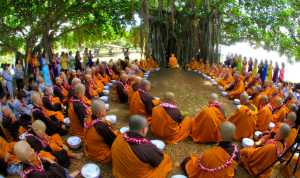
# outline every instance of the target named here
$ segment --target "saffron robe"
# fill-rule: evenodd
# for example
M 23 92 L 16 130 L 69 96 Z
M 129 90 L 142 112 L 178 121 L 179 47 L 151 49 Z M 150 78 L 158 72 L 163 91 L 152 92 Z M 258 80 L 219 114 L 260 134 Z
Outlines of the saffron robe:
M 84 131 L 84 137 L 85 143 L 84 141 L 85 146 L 84 149 L 85 153 L 91 160 L 98 161 L 102 164 L 105 164 L 111 162 L 111 145 L 113 142 L 116 136 L 115 134 L 108 123 L 100 121 L 94 120 L 88 120 L 90 121 L 86 121 Z
M 172 167 L 172 163 L 170 157 L 166 154 L 164 154 L 164 158 L 161 162 L 157 167 L 153 167 L 148 164 L 146 164 L 139 159 L 135 154 L 130 147 L 130 145 L 124 140 L 123 136 L 118 136 L 114 142 L 112 146 L 112 173 L 115 178 L 128 178 L 132 177 L 137 178 L 166 178 L 169 172 L 171 171 Z
M 239 98 L 239 97 L 245 90 L 244 81 L 243 83 L 242 79 L 238 79 L 240 80 L 234 85 L 233 89 L 228 92 L 228 95 L 230 99 Z
M 169 60 L 169 67 L 172 69 L 178 68 L 177 58 L 174 56 L 175 57 L 170 57 Z
M 259 173 L 269 166 L 270 164 L 278 158 L 278 152 L 282 153 L 284 149 L 284 147 L 282 143 L 278 141 L 273 142 L 275 143 L 270 143 L 265 145 L 261 147 L 256 148 L 252 147 L 244 148 L 240 150 L 241 160 L 244 166 L 248 171 L 251 175 L 255 175 Z M 259 176 L 259 178 L 267 178 L 271 176 L 271 169 L 269 169 Z
M 230 165 L 224 169 L 213 173 L 202 170 L 198 167 L 199 161 L 200 161 L 202 165 L 208 168 L 212 169 L 222 165 L 227 161 L 230 159 L 231 155 L 228 154 L 222 147 L 218 146 L 211 148 L 204 151 L 201 155 L 200 160 L 198 155 L 194 155 L 190 157 L 190 160 L 186 163 L 185 168 L 188 177 L 191 178 L 221 178 L 233 178 L 235 174 L 235 169 L 236 171 L 238 163 L 234 160 L 231 165 Z
M 235 124 L 236 128 L 235 136 L 234 137 L 235 139 L 240 141 L 243 138 L 251 138 L 253 133 L 254 133 L 256 125 L 256 118 L 257 110 L 251 110 L 248 106 L 242 105 L 241 106 L 228 120 L 234 124 Z
M 195 118 L 192 124 L 191 136 L 194 142 L 206 143 L 211 142 L 216 142 L 220 140 L 221 139 L 220 130 L 220 125 L 225 119 L 224 114 L 216 107 L 211 106 L 203 109 Z
M 153 135 L 163 140 L 169 144 L 173 144 L 178 142 L 184 139 L 189 136 L 192 122 L 192 119 L 187 117 L 182 120 L 181 123 L 176 122 L 175 120 L 171 118 L 171 117 L 162 106 L 157 106 L 153 109 L 152 113 L 151 128 Z
M 282 107 L 281 105 L 281 108 L 273 112 L 273 122 L 277 123 L 278 122 L 282 122 L 286 117 L 289 112 L 289 108 L 287 106 L 283 105 Z
M 271 108 L 267 105 L 264 106 L 258 110 L 257 115 L 256 126 L 256 130 L 263 131 L 264 131 L 268 130 L 269 124 L 272 120 L 272 112 Z

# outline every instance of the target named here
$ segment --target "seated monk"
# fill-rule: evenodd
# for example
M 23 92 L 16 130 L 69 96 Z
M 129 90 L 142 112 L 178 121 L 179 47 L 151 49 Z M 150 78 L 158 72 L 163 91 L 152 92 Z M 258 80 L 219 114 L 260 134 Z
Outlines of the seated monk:
M 19 139 L 19 135 L 20 135 L 26 131 L 26 127 L 21 125 L 26 123 L 21 122 L 23 118 L 21 117 L 17 120 L 16 116 L 8 106 L 4 106 L 3 108 L 2 106 L 2 115 L 3 113 L 2 122 L 3 129 L 5 136 L 5 138 L 9 138 L 6 140 L 11 141 L 16 141 Z
M 247 93 L 242 93 L 240 97 L 240 102 L 241 106 L 240 107 L 232 116 L 230 116 L 228 120 L 234 124 L 235 124 L 236 128 L 236 132 L 234 138 L 239 141 L 243 138 L 251 138 L 253 133 L 254 133 L 256 125 L 256 117 L 257 111 L 256 107 L 249 102 L 249 95 L 248 97 Z
M 66 127 L 64 123 L 64 115 L 60 112 L 56 112 L 47 110 L 43 105 L 41 97 L 39 93 L 32 93 L 31 98 L 32 101 L 34 106 L 32 110 L 32 115 L 35 120 L 41 120 L 45 123 L 47 127 L 46 132 L 48 135 L 52 135 L 56 133 L 60 134 L 61 135 L 65 135 L 67 132 Z
M 129 127 L 130 131 L 118 136 L 115 140 L 112 146 L 112 173 L 113 177 L 118 178 L 128 178 L 132 177 L 137 178 L 166 178 L 168 174 L 172 168 L 172 163 L 170 157 L 166 154 L 161 151 L 147 139 L 145 137 L 148 131 L 148 127 L 147 120 L 142 116 L 136 115 L 132 115 L 129 120 Z
M 276 97 L 274 104 L 272 114 L 273 112 L 273 117 L 272 121 L 276 123 L 279 122 L 283 122 L 283 121 L 286 117 L 289 111 L 289 108 L 285 105 L 283 103 L 283 99 L 280 97 Z
M 111 146 L 116 137 L 115 130 L 113 130 L 110 124 L 105 119 L 106 113 L 105 104 L 100 100 L 94 100 L 92 103 L 92 114 L 91 119 L 86 120 L 84 126 L 84 137 L 85 143 L 84 150 L 86 154 L 89 158 L 90 159 L 94 161 L 98 161 L 102 164 L 110 163 L 111 159 Z
M 268 130 L 269 126 L 269 124 L 272 120 L 272 107 L 269 103 L 268 105 L 268 97 L 266 95 L 262 95 L 259 100 L 259 104 L 258 108 L 256 124 L 256 130 L 261 131 L 263 132 Z
M 254 147 L 250 147 L 241 149 L 240 153 L 241 157 L 241 162 L 248 172 L 253 176 L 261 178 L 266 178 L 271 176 L 271 173 L 272 169 L 270 168 L 266 170 L 265 169 L 282 155 L 285 149 L 285 140 L 289 134 L 290 132 L 290 127 L 286 124 L 282 124 L 279 129 L 279 130 L 276 134 L 274 139 L 270 140 L 269 140 L 262 146 L 256 148 Z
M 222 87 L 226 87 L 228 85 L 233 82 L 234 79 L 233 78 L 231 69 L 227 69 L 229 68 L 225 69 L 223 70 L 225 70 L 223 76 L 220 77 L 222 78 L 217 79 L 218 84 L 222 86 Z
M 107 84 L 110 80 L 109 75 L 107 73 L 106 63 L 102 63 L 101 65 L 100 63 L 99 70 L 99 71 L 102 77 L 101 81 L 103 84 Z
M 91 112 L 88 105 L 84 102 L 85 91 L 85 87 L 84 85 L 80 83 L 81 84 L 77 84 L 75 88 L 74 95 L 70 100 L 68 111 L 68 116 L 70 119 L 70 134 L 75 135 L 82 137 L 83 137 L 83 131 L 84 121 L 90 116 Z
M 47 110 L 54 111 L 61 111 L 62 109 L 62 104 L 59 98 L 54 96 L 53 95 L 53 91 L 51 87 L 46 87 L 44 91 L 44 96 L 42 97 L 43 105 Z
M 296 124 L 297 116 L 295 112 L 289 112 L 285 120 L 283 121 L 290 126 L 291 130 L 289 135 L 286 140 L 287 147 L 288 147 L 292 146 L 297 136 L 298 128 Z
M 14 153 L 18 159 L 22 162 L 22 166 L 21 177 L 28 178 L 38 178 L 45 177 L 65 178 L 74 177 L 78 175 L 80 171 L 74 171 L 73 173 L 69 174 L 67 170 L 60 166 L 56 161 L 54 156 L 47 152 L 43 151 L 37 154 L 26 141 L 18 141 L 14 146 Z
M 91 75 L 90 74 L 86 74 L 85 77 L 86 91 L 87 89 L 86 94 L 85 92 L 87 98 L 91 99 L 96 98 L 102 95 L 103 89 L 104 88 L 98 88 L 94 80 L 93 80 Z
M 119 100 L 122 103 L 128 103 L 128 91 L 129 87 L 128 80 L 128 75 L 126 74 L 121 74 L 120 78 L 121 79 L 117 81 L 115 85 L 116 85 L 116 88 Z
M 11 176 L 15 175 L 15 176 L 19 175 L 21 168 L 19 163 L 21 162 L 16 158 L 16 157 L 13 152 L 13 149 L 15 142 L 8 142 L 3 138 L 0 135 L 0 174 L 7 175 L 7 174 Z
M 128 103 L 132 102 L 131 101 L 132 95 L 137 91 L 140 86 L 142 79 L 141 77 L 137 76 L 133 76 L 130 82 L 130 85 L 128 91 Z
M 57 77 L 55 81 L 55 85 L 53 87 L 53 92 L 54 96 L 58 97 L 59 99 L 60 97 L 60 101 L 61 101 L 66 104 L 66 103 L 68 99 L 69 93 L 68 88 L 63 85 L 63 80 L 59 77 Z
M 130 112 L 131 115 L 136 114 L 142 115 L 150 119 L 150 118 L 152 114 L 152 110 L 156 103 L 153 102 L 155 101 L 154 99 L 150 94 L 151 84 L 149 80 L 143 79 L 141 82 L 139 89 L 133 94 L 131 100 L 129 104 L 129 108 Z
M 169 68 L 174 69 L 179 68 L 178 62 L 177 61 L 177 57 L 176 59 L 175 54 L 172 53 L 170 58 L 169 59 L 169 65 L 168 63 Z
M 97 89 L 98 87 L 100 92 L 100 90 L 103 91 L 104 87 L 104 85 L 102 81 L 103 78 L 100 73 L 99 70 L 98 70 L 94 67 L 92 67 L 91 70 L 90 74 L 94 83 L 97 87 Z
M 152 112 L 151 129 L 153 135 L 163 140 L 169 144 L 175 144 L 189 136 L 191 128 L 192 120 L 191 118 L 183 116 L 177 106 L 175 101 L 175 97 L 174 93 L 170 92 L 167 92 L 164 97 L 164 98 L 163 102 L 159 105 L 153 108 Z
M 58 134 L 54 134 L 50 136 L 45 133 L 46 129 L 46 125 L 41 120 L 37 120 L 32 123 L 31 130 L 26 132 L 25 134 L 25 138 L 26 140 L 35 151 L 35 152 L 48 151 L 56 158 L 58 164 L 66 168 L 69 167 L 70 163 L 70 158 L 74 158 L 79 159 L 83 156 L 79 153 L 73 153 L 64 142 L 60 135 Z
M 71 84 L 71 90 L 70 90 L 69 94 L 70 100 L 73 96 L 77 96 L 75 94 L 75 88 L 77 84 L 82 84 L 80 79 L 78 78 L 73 78 Z M 88 99 L 85 95 L 81 97 L 81 99 L 84 103 L 85 105 L 90 106 L 91 106 L 91 101 L 92 100 Z
M 237 167 L 237 162 L 239 158 L 239 151 L 238 146 L 232 143 L 232 141 L 235 131 L 235 125 L 225 120 L 220 126 L 220 131 L 222 139 L 217 145 L 213 147 L 206 150 L 198 155 L 192 155 L 184 160 L 181 165 L 186 175 L 190 178 L 233 178 L 235 174 Z
M 235 73 L 234 75 L 234 79 L 233 83 L 232 83 L 224 88 L 226 89 L 224 90 L 228 91 L 228 95 L 230 99 L 234 99 L 239 97 L 244 91 L 245 90 L 244 83 L 241 77 L 238 73 Z
M 224 120 L 225 122 L 225 116 L 223 107 L 218 101 L 218 97 L 214 92 L 211 96 L 207 107 L 203 108 L 200 112 L 195 118 L 192 125 L 191 136 L 194 142 L 205 143 L 213 142 L 217 142 L 220 141 L 221 137 L 220 132 L 220 125 Z

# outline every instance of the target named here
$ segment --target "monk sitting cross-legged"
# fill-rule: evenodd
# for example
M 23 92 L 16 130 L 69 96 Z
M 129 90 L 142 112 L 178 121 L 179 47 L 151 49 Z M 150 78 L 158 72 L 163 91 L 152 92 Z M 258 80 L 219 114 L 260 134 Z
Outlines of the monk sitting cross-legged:
M 70 100 L 70 102 L 68 110 L 68 116 L 70 119 L 70 132 L 72 135 L 76 135 L 82 137 L 83 137 L 83 131 L 84 121 L 89 117 L 91 113 L 90 109 L 84 100 L 85 92 L 85 86 L 82 84 L 80 83 L 75 86 L 74 95 Z
M 267 178 L 271 176 L 271 168 L 264 170 L 271 164 L 282 155 L 285 149 L 285 140 L 289 134 L 291 129 L 290 128 L 287 124 L 281 124 L 281 125 L 278 132 L 276 132 L 275 138 L 267 141 L 263 146 L 255 148 L 256 147 L 250 147 L 241 149 L 240 153 L 241 155 L 241 161 L 244 166 L 252 176 L 255 176 L 261 178 Z M 260 174 L 259 176 L 257 175 Z
M 232 141 L 235 131 L 235 126 L 231 123 L 226 121 L 221 124 L 220 129 L 222 140 L 215 146 L 203 152 L 198 155 L 193 155 L 185 159 L 181 165 L 186 175 L 190 178 L 233 178 L 235 174 L 235 171 L 237 167 L 237 160 L 239 157 L 239 151 L 238 146 L 232 143 Z
M 143 79 L 141 82 L 139 89 L 135 92 L 133 94 L 130 100 L 129 107 L 130 113 L 131 115 L 136 114 L 142 115 L 148 118 L 149 122 L 150 122 L 153 107 L 158 103 L 153 102 L 155 101 L 154 99 L 150 94 L 151 84 L 149 80 Z
M 274 102 L 273 111 L 273 122 L 282 122 L 285 118 L 287 115 L 289 111 L 289 108 L 285 105 L 283 103 L 283 99 L 280 97 L 276 97 Z
M 225 119 L 224 111 L 223 107 L 218 101 L 218 97 L 214 92 L 211 96 L 208 106 L 202 109 L 198 115 L 195 118 L 193 122 L 192 127 L 191 136 L 194 142 L 207 143 L 220 141 L 221 137 L 219 130 L 220 125 Z
M 242 93 L 240 97 L 240 102 L 241 106 L 240 107 L 228 120 L 234 124 L 235 124 L 236 128 L 235 139 L 237 140 L 241 140 L 241 139 L 246 137 L 248 138 L 250 137 L 251 138 L 253 133 L 254 133 L 256 125 L 256 117 L 257 111 L 256 107 L 249 102 L 249 96 L 246 94 L 248 93 Z
M 175 54 L 172 53 L 170 58 L 169 59 L 169 66 L 172 70 L 173 69 L 180 67 L 178 66 L 177 57 L 176 59 Z
M 108 122 L 104 120 L 105 115 L 106 117 L 106 113 L 105 104 L 100 100 L 94 100 L 92 103 L 92 114 L 91 119 L 86 120 L 84 126 L 85 153 L 87 154 L 89 158 L 93 160 L 98 161 L 101 163 L 107 163 L 111 161 L 111 146 L 116 137 L 116 135 L 114 131 Z
M 163 102 L 159 105 L 153 108 L 152 114 L 151 129 L 153 134 L 157 137 L 167 142 L 168 143 L 173 144 L 178 142 L 184 139 L 189 136 L 192 122 L 192 119 L 187 117 L 182 116 L 180 111 L 177 106 L 175 101 L 175 97 L 174 93 L 170 92 L 167 92 L 164 97 L 164 98 Z
M 143 116 L 135 115 L 130 117 L 129 122 L 129 127 L 130 131 L 118 136 L 115 140 L 112 146 L 112 171 L 113 177 L 118 178 L 166 178 L 168 174 L 172 168 L 172 163 L 170 157 L 166 154 L 161 151 L 147 139 L 145 137 L 148 131 L 148 124 L 146 119 Z
M 256 130 L 263 131 L 264 131 L 268 130 L 269 124 L 272 120 L 272 107 L 269 103 L 268 105 L 268 97 L 266 95 L 262 95 L 259 99 L 259 103 L 257 115 L 256 126 Z
M 227 92 L 228 90 L 228 95 L 230 99 L 238 98 L 240 95 L 241 94 L 244 92 L 245 88 L 244 83 L 241 76 L 239 75 L 241 74 L 235 73 L 234 76 L 234 80 L 229 86 L 228 84 L 225 88 Z

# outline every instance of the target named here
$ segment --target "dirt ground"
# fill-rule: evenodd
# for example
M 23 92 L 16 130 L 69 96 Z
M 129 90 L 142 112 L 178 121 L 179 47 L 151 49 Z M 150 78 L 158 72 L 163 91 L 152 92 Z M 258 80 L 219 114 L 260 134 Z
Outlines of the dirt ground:
M 188 112 L 190 116 L 194 116 L 203 106 L 207 105 L 208 98 L 212 92 L 220 93 L 215 87 L 210 85 L 210 83 L 202 79 L 199 74 L 192 72 L 187 72 L 179 70 L 162 69 L 161 71 L 151 73 L 150 80 L 152 83 L 152 96 L 162 97 L 163 93 L 167 91 L 173 91 L 176 95 L 178 105 L 181 111 Z M 198 153 L 212 146 L 207 144 L 199 144 L 193 143 L 191 137 L 175 145 L 167 145 L 165 150 L 171 157 L 173 161 L 173 170 L 169 176 L 182 173 L 179 166 L 181 161 L 190 154 L 194 153 Z M 110 101 L 111 108 L 109 112 L 111 114 L 116 114 L 118 117 L 118 122 L 115 126 L 117 129 L 127 125 L 128 117 L 128 107 L 129 106 Z M 230 100 L 220 96 L 220 100 L 224 103 L 226 115 L 230 115 L 235 109 L 235 107 Z M 79 160 L 72 160 L 72 164 L 70 168 L 71 171 L 81 168 L 84 163 L 91 162 L 86 158 Z M 101 168 L 101 174 L 103 178 L 111 178 L 111 165 L 99 165 Z M 235 177 L 242 178 L 251 178 L 245 170 L 241 167 L 239 167 Z M 275 172 L 272 177 L 282 178 L 284 177 Z M 152 138 L 151 133 L 149 133 L 149 138 Z

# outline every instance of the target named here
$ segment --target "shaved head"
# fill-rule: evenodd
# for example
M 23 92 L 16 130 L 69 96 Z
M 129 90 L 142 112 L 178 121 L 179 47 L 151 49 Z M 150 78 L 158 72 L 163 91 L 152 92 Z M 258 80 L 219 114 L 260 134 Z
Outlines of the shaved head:
M 173 102 L 174 100 L 175 102 L 175 94 L 172 92 L 166 92 L 164 95 L 164 100 Z
M 129 127 L 130 131 L 136 132 L 140 132 L 142 130 L 146 128 L 148 128 L 148 124 L 146 118 L 144 116 L 138 115 L 134 115 L 130 117 L 129 120 Z
M 17 142 L 14 146 L 14 153 L 19 160 L 23 162 L 27 162 L 29 158 L 33 155 L 34 155 L 34 151 L 29 144 L 25 141 L 21 141 Z
M 80 96 L 84 96 L 85 95 L 85 91 L 86 89 L 84 85 L 80 83 L 76 85 L 75 88 L 75 92 L 74 90 L 75 94 L 75 95 Z
M 43 105 L 40 93 L 36 92 L 33 92 L 31 95 L 31 100 L 33 103 L 34 104 L 39 106 Z
M 220 127 L 220 131 L 223 141 L 230 141 L 232 140 L 236 130 L 236 128 L 234 124 L 228 121 L 226 121 L 222 123 Z
M 249 95 L 245 92 L 243 92 L 240 96 L 240 102 L 241 104 L 245 104 L 249 102 Z
M 217 101 L 218 99 L 218 95 L 216 93 L 212 93 L 210 96 L 210 101 Z
M 297 112 L 298 110 L 298 106 L 295 104 L 291 104 L 287 107 L 291 110 L 289 111 Z
M 100 115 L 98 114 L 104 113 L 106 112 L 105 105 L 105 104 L 102 100 L 98 99 L 94 100 L 92 102 L 92 111 L 93 115 L 98 116 Z
M 261 95 L 259 101 L 261 105 L 265 105 L 268 104 L 269 100 L 267 96 L 266 95 L 262 95 L 262 97 Z
M 141 88 L 147 91 L 150 91 L 151 87 L 151 82 L 145 79 L 142 79 L 141 82 Z
M 38 130 L 44 132 L 46 132 L 46 126 L 43 121 L 39 120 L 37 120 L 33 122 L 31 127 L 34 131 L 35 132 Z
M 284 123 L 282 124 L 281 125 L 280 130 L 279 130 L 281 138 L 284 139 L 288 137 L 291 130 L 290 126 Z
M 297 118 L 297 116 L 295 112 L 289 112 L 287 116 L 287 120 L 291 122 L 295 123 L 295 122 Z
M 73 78 L 71 84 L 74 88 L 77 84 L 81 83 L 81 80 L 78 78 Z
M 127 81 L 128 79 L 128 75 L 126 73 L 122 73 L 124 74 L 121 74 L 120 79 L 123 81 Z
M 276 97 L 275 100 L 275 106 L 278 107 L 282 106 L 283 105 L 283 101 L 281 97 Z

